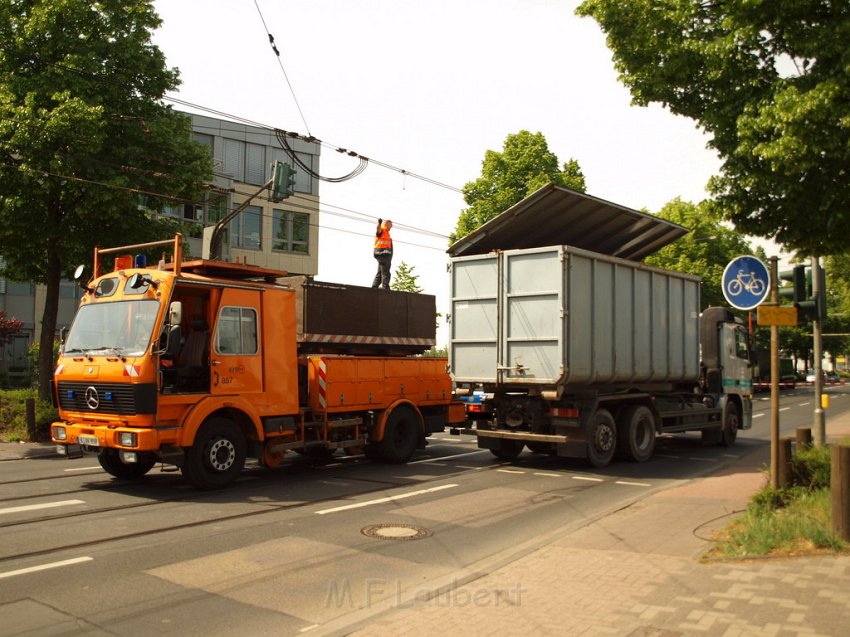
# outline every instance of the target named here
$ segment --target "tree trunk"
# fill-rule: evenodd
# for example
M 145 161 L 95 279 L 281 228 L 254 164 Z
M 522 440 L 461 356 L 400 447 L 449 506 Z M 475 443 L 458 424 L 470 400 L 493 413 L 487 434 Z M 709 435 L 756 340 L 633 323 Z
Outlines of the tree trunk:
M 58 252 L 50 247 L 47 256 L 46 294 L 41 326 L 38 366 L 38 394 L 41 399 L 47 401 L 51 400 L 50 383 L 53 377 L 54 365 L 53 352 L 57 319 L 61 278 L 61 264 Z

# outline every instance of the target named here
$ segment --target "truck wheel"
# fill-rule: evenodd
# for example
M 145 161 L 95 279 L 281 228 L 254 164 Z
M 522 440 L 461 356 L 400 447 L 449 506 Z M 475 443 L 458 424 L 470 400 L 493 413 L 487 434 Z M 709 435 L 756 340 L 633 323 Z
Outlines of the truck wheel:
M 498 441 L 499 446 L 495 448 L 490 449 L 491 453 L 496 457 L 502 460 L 512 461 L 518 457 L 524 448 L 524 442 L 517 440 L 502 439 Z
M 418 446 L 421 435 L 420 424 L 416 413 L 410 408 L 406 406 L 399 406 L 392 410 L 387 420 L 383 438 L 377 445 L 380 459 L 390 464 L 402 464 L 407 462 L 412 456 Z
M 617 443 L 616 448 L 618 457 L 635 462 L 643 462 L 649 460 L 654 452 L 656 436 L 654 419 L 651 410 L 643 405 L 634 405 L 625 409 L 618 420 L 617 433 Z
M 587 451 L 587 458 L 592 467 L 602 468 L 608 465 L 613 457 L 616 449 L 617 437 L 616 425 L 613 417 L 609 411 L 604 409 L 598 409 L 594 415 L 588 432 Z
M 138 453 L 138 461 L 135 463 L 124 463 L 120 458 L 119 451 L 116 449 L 107 448 L 101 450 L 98 455 L 98 460 L 102 468 L 108 473 L 117 478 L 127 480 L 138 480 L 148 473 L 152 467 L 156 464 L 156 458 L 153 454 L 145 453 Z
M 182 471 L 187 481 L 198 489 L 209 490 L 224 488 L 235 480 L 243 469 L 246 456 L 246 442 L 242 433 L 233 422 L 225 418 L 212 418 L 201 426 L 196 436 L 194 444 L 185 451 L 185 459 Z
M 734 445 L 736 440 L 739 423 L 738 409 L 736 403 L 730 401 L 727 405 L 726 410 L 726 416 L 720 434 L 719 445 L 726 447 L 730 447 Z

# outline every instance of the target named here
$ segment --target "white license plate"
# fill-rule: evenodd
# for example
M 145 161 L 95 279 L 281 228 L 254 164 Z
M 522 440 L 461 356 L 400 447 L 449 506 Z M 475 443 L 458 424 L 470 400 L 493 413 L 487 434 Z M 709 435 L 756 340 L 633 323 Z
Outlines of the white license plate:
M 96 436 L 86 435 L 80 435 L 78 438 L 78 443 L 82 445 L 91 446 L 95 447 L 99 446 L 99 441 Z

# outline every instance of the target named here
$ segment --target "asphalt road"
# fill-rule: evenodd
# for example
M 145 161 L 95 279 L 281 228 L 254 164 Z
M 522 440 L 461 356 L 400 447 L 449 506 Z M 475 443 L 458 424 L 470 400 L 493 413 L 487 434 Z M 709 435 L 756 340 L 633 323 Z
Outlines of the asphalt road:
M 222 492 L 200 493 L 184 484 L 179 474 L 153 471 L 144 482 L 130 484 L 110 479 L 91 456 L 72 461 L 60 457 L 0 462 L 0 635 L 275 634 L 279 635 L 320 634 L 329 621 L 343 626 L 429 591 L 487 573 L 531 551 L 559 530 L 576 528 L 678 482 L 718 470 L 733 459 L 770 443 L 769 395 L 757 396 L 753 430 L 740 432 L 735 448 L 703 447 L 697 435 L 660 438 L 655 458 L 644 464 L 616 463 L 602 471 L 526 452 L 514 464 L 497 461 L 489 452 L 477 449 L 472 438 L 440 434 L 406 466 L 373 465 L 360 457 L 336 456 L 326 463 L 295 457 L 277 471 L 249 468 L 235 486 Z M 812 423 L 812 388 L 801 388 L 783 393 L 780 412 L 783 436 Z M 850 408 L 850 390 L 838 386 L 827 389 L 832 401 L 828 416 Z

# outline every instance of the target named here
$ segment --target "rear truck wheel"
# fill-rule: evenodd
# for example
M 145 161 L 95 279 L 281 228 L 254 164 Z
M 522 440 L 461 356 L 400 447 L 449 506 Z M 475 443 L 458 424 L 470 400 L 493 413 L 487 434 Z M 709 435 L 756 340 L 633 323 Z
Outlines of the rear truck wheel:
M 518 440 L 504 439 L 499 439 L 497 448 L 491 448 L 490 451 L 496 457 L 502 460 L 512 461 L 518 457 L 522 451 L 525 445 L 522 441 Z
M 650 459 L 654 452 L 656 438 L 655 423 L 651 410 L 643 405 L 634 405 L 624 409 L 619 416 L 617 424 L 617 438 L 616 449 L 618 457 L 635 462 L 644 462 Z
M 730 447 L 734 445 L 736 440 L 739 424 L 739 417 L 737 404 L 730 401 L 726 407 L 726 414 L 720 434 L 719 445 L 726 447 Z
M 604 409 L 599 409 L 593 416 L 588 432 L 587 449 L 587 458 L 590 465 L 597 468 L 602 468 L 608 465 L 614 456 L 617 444 L 617 436 L 616 425 L 613 417 L 609 411 Z
M 418 446 L 422 436 L 419 419 L 415 411 L 410 407 L 403 405 L 392 410 L 387 419 L 383 439 L 376 444 L 375 450 L 380 460 L 393 464 L 403 464 L 409 461 Z
M 224 488 L 234 481 L 242 471 L 246 456 L 246 441 L 238 427 L 229 419 L 219 417 L 211 419 L 202 425 L 196 436 L 194 444 L 185 451 L 186 456 L 182 470 L 184 476 L 190 484 L 201 490 L 211 490 Z
M 110 448 L 103 448 L 98 455 L 98 460 L 102 468 L 108 473 L 117 478 L 127 480 L 138 480 L 148 473 L 157 462 L 157 458 L 151 453 L 137 452 L 137 462 L 133 463 L 126 463 L 121 460 L 119 450 Z

